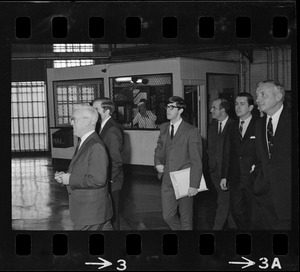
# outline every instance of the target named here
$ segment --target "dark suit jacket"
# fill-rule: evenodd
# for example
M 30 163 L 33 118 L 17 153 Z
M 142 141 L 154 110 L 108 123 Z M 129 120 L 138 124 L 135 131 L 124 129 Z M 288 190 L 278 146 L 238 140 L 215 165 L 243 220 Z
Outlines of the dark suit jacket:
M 124 144 L 124 135 L 122 127 L 113 119 L 111 117 L 106 123 L 100 134 L 100 136 L 104 143 L 106 147 L 109 157 L 110 161 L 108 171 L 108 179 L 110 183 L 112 180 L 111 187 L 111 191 L 121 190 L 124 181 L 123 166 L 122 152 Z
M 257 166 L 257 159 L 255 142 L 255 123 L 257 119 L 253 115 L 242 140 L 240 140 L 239 125 L 238 121 L 231 122 L 228 126 L 224 141 L 224 146 L 222 166 L 222 178 L 226 178 L 228 183 L 230 187 L 237 187 L 241 182 L 250 183 L 250 172 L 253 165 Z M 256 172 L 254 170 L 253 174 Z
M 231 123 L 235 121 L 229 117 L 224 127 L 220 136 L 218 134 L 218 121 L 214 120 L 212 122 L 208 130 L 208 149 L 209 169 L 210 172 L 217 172 L 221 177 L 222 162 L 223 152 L 224 140 L 227 129 L 230 124 Z
M 75 156 L 73 157 L 68 170 L 70 174 L 69 184 L 67 188 L 69 195 L 69 204 L 71 219 L 75 225 L 91 225 L 104 223 L 112 218 L 112 210 L 111 201 L 106 180 L 107 178 L 108 156 L 103 143 L 98 134 L 94 132 L 85 140 Z
M 169 130 L 170 122 L 162 124 L 160 129 L 160 133 L 155 151 L 154 161 L 155 165 L 164 165 L 164 175 L 167 175 L 167 179 L 170 181 L 169 172 L 176 171 L 184 169 L 191 167 L 190 178 L 190 187 L 199 188 L 201 176 L 202 176 L 202 146 L 201 137 L 197 128 L 182 120 L 182 122 L 179 126 L 177 131 L 172 140 L 173 141 L 169 140 L 170 136 Z
M 266 137 L 266 122 L 267 118 L 266 116 L 259 118 L 256 124 L 256 148 L 259 161 L 261 162 L 262 168 L 254 184 L 254 192 L 259 204 L 261 205 L 265 205 L 265 194 L 271 194 L 271 199 L 275 209 L 277 220 L 277 225 L 273 229 L 289 229 L 291 221 L 291 185 L 292 181 L 291 174 L 291 116 L 288 108 L 285 106 L 280 116 L 277 128 L 274 136 L 273 143 L 272 159 L 269 159 Z

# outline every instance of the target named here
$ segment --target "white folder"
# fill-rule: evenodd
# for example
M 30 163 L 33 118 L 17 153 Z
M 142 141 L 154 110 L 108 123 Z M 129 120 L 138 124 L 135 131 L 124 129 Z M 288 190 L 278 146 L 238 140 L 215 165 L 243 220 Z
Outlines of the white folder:
M 190 186 L 190 169 L 192 168 L 187 168 L 182 170 L 170 172 L 170 176 L 173 186 L 175 193 L 176 198 L 177 200 L 188 195 L 188 189 Z M 202 175 L 199 188 L 198 187 L 198 192 L 200 192 L 208 190 L 203 174 Z

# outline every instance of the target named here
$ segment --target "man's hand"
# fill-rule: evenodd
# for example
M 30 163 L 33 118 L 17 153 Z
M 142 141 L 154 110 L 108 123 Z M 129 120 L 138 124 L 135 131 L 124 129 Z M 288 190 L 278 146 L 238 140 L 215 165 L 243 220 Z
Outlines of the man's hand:
M 198 190 L 196 188 L 190 187 L 189 187 L 188 191 L 188 195 L 189 197 L 194 196 L 198 193 Z
M 63 186 L 64 185 L 69 185 L 69 183 L 70 173 L 66 173 L 61 176 Z
M 227 183 L 227 182 L 226 178 L 222 178 L 224 179 L 221 179 L 220 185 L 221 189 L 225 191 L 228 190 Z
M 160 173 L 163 173 L 164 171 L 164 165 L 157 165 L 155 166 L 156 170 Z
M 62 171 L 58 172 L 56 170 L 54 178 L 57 182 L 61 183 L 61 179 L 60 179 L 63 174 L 66 174 Z
M 57 182 L 62 184 L 63 185 L 69 185 L 69 183 L 70 173 L 58 172 L 56 172 L 55 175 L 55 179 Z

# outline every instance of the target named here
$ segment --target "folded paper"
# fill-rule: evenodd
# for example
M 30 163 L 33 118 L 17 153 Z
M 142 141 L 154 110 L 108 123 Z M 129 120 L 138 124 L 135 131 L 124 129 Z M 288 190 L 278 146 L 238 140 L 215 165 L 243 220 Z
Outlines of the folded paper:
M 170 176 L 173 186 L 175 193 L 176 198 L 177 200 L 188 195 L 188 190 L 190 186 L 190 169 L 192 168 L 187 168 L 182 170 L 170 172 Z M 198 192 L 200 192 L 208 190 L 203 174 L 202 175 L 199 188 L 198 187 Z

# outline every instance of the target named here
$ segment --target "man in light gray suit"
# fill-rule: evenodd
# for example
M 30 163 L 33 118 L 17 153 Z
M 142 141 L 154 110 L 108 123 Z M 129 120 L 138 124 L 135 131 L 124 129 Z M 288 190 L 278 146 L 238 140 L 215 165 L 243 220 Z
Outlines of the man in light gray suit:
M 163 218 L 172 230 L 193 230 L 193 196 L 197 195 L 202 173 L 202 147 L 201 138 L 198 129 L 184 121 L 181 116 L 186 106 L 183 99 L 177 96 L 173 96 L 168 99 L 166 109 L 168 122 L 161 125 L 160 133 L 155 151 L 155 167 L 158 172 L 159 179 L 162 177 L 162 198 Z M 170 172 L 185 169 L 191 167 L 190 174 L 190 185 L 188 191 L 188 196 L 176 200 L 174 189 L 170 177 Z M 179 209 L 180 217 L 177 214 Z

